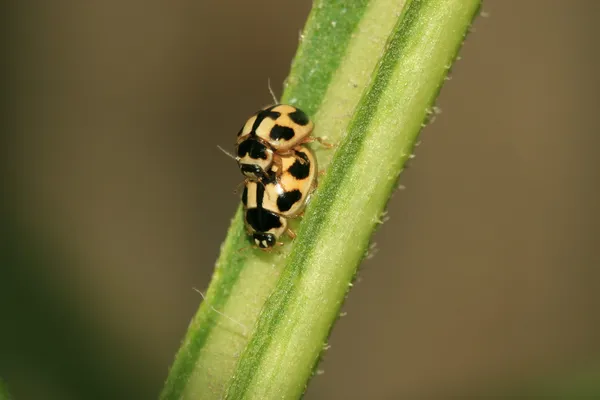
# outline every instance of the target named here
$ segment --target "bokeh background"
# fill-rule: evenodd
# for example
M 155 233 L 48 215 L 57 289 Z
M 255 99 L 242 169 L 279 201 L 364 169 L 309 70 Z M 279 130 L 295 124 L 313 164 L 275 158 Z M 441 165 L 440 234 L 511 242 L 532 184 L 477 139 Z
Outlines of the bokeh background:
M 279 95 L 311 1 L 163 1 L 115 0 L 92 2 L 59 0 L 15 2 L 4 13 L 7 43 L 6 128 L 2 133 L 2 173 L 0 267 L 0 371 L 17 399 L 156 399 L 189 320 L 202 299 L 191 287 L 206 288 L 227 227 L 239 200 L 232 192 L 241 179 L 236 166 L 216 146 L 232 147 L 233 136 L 250 113 L 270 101 L 267 79 Z M 478 19 L 438 103 L 443 113 L 424 132 L 414 160 L 400 180 L 406 189 L 396 192 L 389 205 L 389 219 L 375 235 L 377 254 L 362 265 L 359 281 L 345 305 L 346 316 L 335 327 L 320 375 L 312 380 L 306 399 L 442 399 L 502 393 L 587 374 L 600 369 L 600 172 L 598 116 L 600 1 L 487 0 L 483 8 L 490 16 Z

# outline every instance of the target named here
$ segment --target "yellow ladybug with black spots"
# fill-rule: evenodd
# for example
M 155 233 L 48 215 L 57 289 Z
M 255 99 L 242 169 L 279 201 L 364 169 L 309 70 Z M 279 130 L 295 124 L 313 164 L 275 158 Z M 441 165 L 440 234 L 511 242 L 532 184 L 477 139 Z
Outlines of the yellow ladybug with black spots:
M 317 163 L 314 154 L 307 148 L 299 148 L 294 154 L 281 157 L 281 164 L 272 167 L 261 181 L 247 181 L 242 196 L 246 228 L 256 246 L 267 251 L 277 244 L 280 237 L 286 234 L 294 239 L 295 233 L 288 228 L 288 219 L 297 217 L 302 214 L 317 184 Z
M 302 144 L 308 143 L 316 140 L 328 147 L 331 146 L 320 138 L 310 137 L 314 124 L 302 110 L 289 105 L 279 104 L 261 110 L 248 119 L 237 135 L 237 139 L 235 153 L 237 161 L 243 175 L 250 180 L 258 180 L 267 179 L 267 174 L 272 165 L 280 166 L 282 161 L 282 157 L 293 156 L 297 150 L 302 148 Z M 276 170 L 282 171 L 281 166 Z

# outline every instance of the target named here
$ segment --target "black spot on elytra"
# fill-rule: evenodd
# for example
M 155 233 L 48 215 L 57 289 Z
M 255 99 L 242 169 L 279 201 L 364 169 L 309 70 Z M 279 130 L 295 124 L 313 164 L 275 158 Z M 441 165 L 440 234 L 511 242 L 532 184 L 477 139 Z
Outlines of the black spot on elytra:
M 256 159 L 267 159 L 267 150 L 265 145 L 254 139 L 248 139 L 243 141 L 238 145 L 237 152 L 238 157 L 242 158 L 248 154 L 251 158 Z
M 297 110 L 289 114 L 290 119 L 295 123 L 299 125 L 304 126 L 308 124 L 310 120 L 308 116 L 302 111 L 298 109 L 295 109 Z
M 250 134 L 251 135 L 256 135 L 256 131 L 259 127 L 263 121 L 264 119 L 269 118 L 273 120 L 275 120 L 280 117 L 281 113 L 273 111 L 271 110 L 276 106 L 272 106 L 268 108 L 257 113 L 256 119 L 253 124 Z
M 264 185 L 258 184 L 254 186 L 256 189 L 256 198 L 257 206 L 258 207 L 246 210 L 246 221 L 256 232 L 265 232 L 271 229 L 281 227 L 282 224 L 279 216 L 261 207 L 264 201 L 265 189 Z
M 242 202 L 244 206 L 247 206 L 247 201 L 248 191 L 247 186 L 245 186 L 242 195 Z
M 309 158 L 303 153 L 297 152 L 296 154 L 297 158 L 288 171 L 293 177 L 300 180 L 305 179 L 309 176 L 311 166 Z M 301 158 L 302 160 L 297 159 Z
M 291 128 L 278 125 L 276 125 L 271 129 L 270 134 L 270 138 L 274 140 L 278 141 L 282 139 L 286 141 L 287 141 L 293 138 L 295 134 L 294 130 Z
M 280 228 L 282 224 L 279 216 L 273 213 L 262 208 L 251 208 L 246 211 L 246 221 L 255 231 L 260 232 L 266 232 L 272 229 L 276 228 Z
M 277 199 L 277 207 L 281 212 L 285 212 L 291 209 L 293 205 L 301 199 L 302 195 L 300 191 L 296 189 L 289 191 L 279 195 Z

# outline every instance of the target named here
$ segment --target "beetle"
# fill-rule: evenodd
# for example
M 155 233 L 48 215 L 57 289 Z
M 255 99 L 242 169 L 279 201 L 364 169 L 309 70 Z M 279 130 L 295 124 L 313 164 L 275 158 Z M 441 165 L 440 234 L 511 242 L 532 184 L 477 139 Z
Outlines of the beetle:
M 248 119 L 237 135 L 235 157 L 242 173 L 247 179 L 254 180 L 267 179 L 267 173 L 273 165 L 280 165 L 282 157 L 295 155 L 297 150 L 301 148 L 303 144 L 317 141 L 326 147 L 332 147 L 320 138 L 309 136 L 315 126 L 308 116 L 301 110 L 291 105 L 277 104 L 261 110 Z M 279 167 L 279 171 L 283 170 Z
M 317 163 L 314 154 L 307 148 L 301 148 L 292 155 L 282 157 L 280 166 L 273 166 L 269 171 L 265 180 L 259 181 L 247 181 L 242 196 L 245 224 L 248 232 L 252 237 L 255 244 L 262 249 L 270 249 L 278 243 L 278 239 L 285 233 L 293 239 L 296 235 L 288 226 L 288 219 L 301 216 L 317 184 Z

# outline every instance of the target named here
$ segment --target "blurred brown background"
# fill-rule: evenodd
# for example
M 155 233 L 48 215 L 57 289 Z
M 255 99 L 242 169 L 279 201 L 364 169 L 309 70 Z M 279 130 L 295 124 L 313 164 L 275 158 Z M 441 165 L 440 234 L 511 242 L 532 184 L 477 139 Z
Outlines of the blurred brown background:
M 157 396 L 188 323 L 201 300 L 192 287 L 205 288 L 238 198 L 232 192 L 241 179 L 236 166 L 215 147 L 231 147 L 234 134 L 248 115 L 269 101 L 268 77 L 279 95 L 310 5 L 310 1 L 119 1 L 83 2 L 18 2 L 6 14 L 8 33 L 8 124 L 2 136 L 3 193 L 0 286 L 0 372 L 18 399 L 39 399 L 120 398 L 143 399 Z M 483 7 L 491 16 L 478 19 L 438 104 L 444 113 L 424 132 L 416 158 L 400 180 L 406 189 L 395 194 L 389 206 L 390 219 L 376 235 L 377 255 L 362 266 L 360 278 L 344 307 L 348 314 L 336 325 L 320 376 L 312 380 L 306 399 L 443 399 L 495 393 L 542 379 L 556 380 L 600 367 L 600 248 L 600 171 L 598 123 L 600 1 L 487 0 Z

